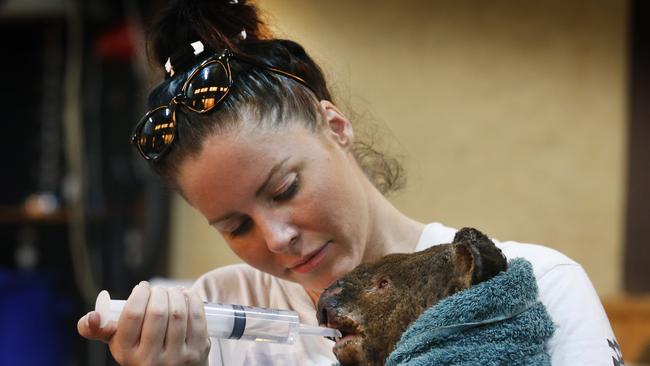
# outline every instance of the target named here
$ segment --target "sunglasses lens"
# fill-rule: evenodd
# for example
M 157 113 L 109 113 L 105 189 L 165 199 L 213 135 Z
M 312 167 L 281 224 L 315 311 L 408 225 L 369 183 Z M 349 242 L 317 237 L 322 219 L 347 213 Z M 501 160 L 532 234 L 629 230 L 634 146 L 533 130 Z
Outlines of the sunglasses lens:
M 137 143 L 142 153 L 149 159 L 155 160 L 165 152 L 172 143 L 175 137 L 175 122 L 172 109 L 168 107 L 161 107 L 151 112 L 145 116 L 142 126 L 137 138 Z
M 187 83 L 186 92 L 186 99 L 184 102 L 188 107 L 198 112 L 205 112 L 211 109 L 223 99 L 228 92 L 230 87 L 230 80 L 229 73 L 226 67 L 223 63 L 216 61 L 205 66 L 196 72 Z

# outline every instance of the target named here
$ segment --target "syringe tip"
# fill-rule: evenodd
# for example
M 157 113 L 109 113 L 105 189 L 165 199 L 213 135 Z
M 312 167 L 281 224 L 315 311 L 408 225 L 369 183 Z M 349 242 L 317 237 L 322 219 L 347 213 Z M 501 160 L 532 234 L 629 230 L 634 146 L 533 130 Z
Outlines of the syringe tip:
M 317 326 L 313 326 L 304 324 L 300 324 L 298 333 L 302 335 L 320 336 L 334 338 L 338 338 L 342 336 L 341 332 L 339 330 L 331 328 Z

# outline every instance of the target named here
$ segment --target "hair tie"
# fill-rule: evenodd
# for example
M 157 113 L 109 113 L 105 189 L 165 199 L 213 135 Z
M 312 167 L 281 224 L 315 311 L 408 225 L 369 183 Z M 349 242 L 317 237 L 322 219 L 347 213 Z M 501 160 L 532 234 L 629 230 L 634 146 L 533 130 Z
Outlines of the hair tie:
M 174 65 L 178 65 L 180 63 L 187 62 L 187 48 L 174 54 L 167 59 L 164 66 L 166 71 L 171 78 L 174 74 Z M 188 46 L 192 49 L 193 56 L 196 56 L 202 53 L 205 49 L 203 43 L 200 41 L 195 41 Z
M 191 44 L 191 45 L 194 50 L 194 54 L 195 56 L 198 55 L 204 51 L 204 46 L 202 42 L 200 41 L 196 41 L 192 43 Z
M 244 28 L 240 33 L 236 34 L 233 38 L 234 41 L 237 42 L 243 41 L 247 38 L 247 34 Z

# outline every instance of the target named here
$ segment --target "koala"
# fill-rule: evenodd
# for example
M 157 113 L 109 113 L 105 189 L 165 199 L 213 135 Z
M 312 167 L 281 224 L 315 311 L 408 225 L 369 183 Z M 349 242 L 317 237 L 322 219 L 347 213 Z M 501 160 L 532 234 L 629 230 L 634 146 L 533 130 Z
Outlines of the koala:
M 507 259 L 487 236 L 473 228 L 464 228 L 457 232 L 452 243 L 437 245 L 417 253 L 388 255 L 375 262 L 361 265 L 329 286 L 321 295 L 317 307 L 317 317 L 320 325 L 338 329 L 343 334 L 333 347 L 334 354 L 342 365 L 383 365 L 404 331 L 427 309 L 448 296 L 491 278 L 507 268 Z

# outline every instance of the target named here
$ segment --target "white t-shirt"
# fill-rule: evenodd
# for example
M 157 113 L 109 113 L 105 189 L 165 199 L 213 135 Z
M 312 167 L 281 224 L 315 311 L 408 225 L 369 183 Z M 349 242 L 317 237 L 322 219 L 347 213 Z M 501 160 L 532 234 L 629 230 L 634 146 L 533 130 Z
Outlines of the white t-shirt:
M 601 303 L 588 277 L 580 265 L 564 255 L 552 249 L 537 245 L 494 241 L 508 259 L 523 257 L 532 263 L 539 290 L 540 299 L 547 309 L 556 326 L 555 332 L 547 344 L 547 350 L 551 357 L 553 365 L 573 365 L 610 366 L 623 364 L 619 348 Z M 306 292 L 300 285 L 271 276 L 244 264 L 219 268 L 204 275 L 193 286 L 206 301 L 286 309 L 297 311 L 302 323 L 316 325 L 315 308 Z M 267 344 L 245 341 L 213 339 L 210 355 L 210 365 L 238 366 L 243 365 L 330 365 L 336 361 L 332 351 L 333 342 L 321 337 L 300 337 L 294 345 Z M 416 252 L 437 244 L 450 243 L 457 230 L 433 223 L 426 226 L 416 247 Z

